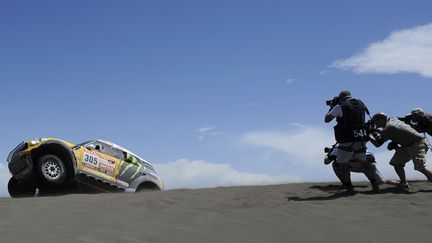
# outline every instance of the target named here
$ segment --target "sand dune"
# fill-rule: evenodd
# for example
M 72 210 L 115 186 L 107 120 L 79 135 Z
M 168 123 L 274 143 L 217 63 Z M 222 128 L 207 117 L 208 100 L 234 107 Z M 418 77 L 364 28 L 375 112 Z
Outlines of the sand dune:
M 382 194 L 371 194 L 367 183 L 360 183 L 356 190 L 360 192 L 352 196 L 346 196 L 338 183 L 310 183 L 269 186 L 239 187 L 191 190 L 176 190 L 131 194 L 76 194 L 63 196 L 0 200 L 0 238 L 2 242 L 207 242 L 336 242 L 369 242 L 425 241 L 430 239 L 432 224 L 432 184 L 428 182 L 414 182 L 411 194 L 400 194 L 389 186 L 385 187 Z

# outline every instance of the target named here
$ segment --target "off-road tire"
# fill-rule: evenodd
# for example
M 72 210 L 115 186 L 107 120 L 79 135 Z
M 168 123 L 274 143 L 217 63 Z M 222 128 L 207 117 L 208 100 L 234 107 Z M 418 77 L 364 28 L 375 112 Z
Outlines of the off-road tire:
M 11 197 L 14 198 L 28 197 L 32 197 L 35 195 L 36 191 L 36 186 L 31 183 L 23 181 L 19 181 L 12 177 L 9 181 L 8 184 L 8 191 Z

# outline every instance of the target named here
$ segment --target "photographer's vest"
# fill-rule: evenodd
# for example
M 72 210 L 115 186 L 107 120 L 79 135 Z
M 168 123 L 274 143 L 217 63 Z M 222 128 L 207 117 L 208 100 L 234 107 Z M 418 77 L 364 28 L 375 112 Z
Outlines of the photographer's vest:
M 342 109 L 342 117 L 337 117 L 337 124 L 334 128 L 335 136 L 337 143 L 343 143 L 361 141 L 367 141 L 367 134 L 365 128 L 365 114 L 367 109 L 365 105 L 361 101 L 356 99 L 351 98 L 344 101 L 339 104 Z

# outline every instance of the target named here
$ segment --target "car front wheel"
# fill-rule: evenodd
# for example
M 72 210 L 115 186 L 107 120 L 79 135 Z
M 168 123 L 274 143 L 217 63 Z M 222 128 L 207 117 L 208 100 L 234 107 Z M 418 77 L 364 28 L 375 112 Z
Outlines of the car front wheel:
M 54 155 L 50 154 L 42 156 L 38 160 L 38 164 L 39 172 L 40 176 L 43 181 L 43 182 L 47 183 L 51 185 L 58 185 L 62 184 L 65 180 L 67 174 L 66 173 L 66 167 L 63 161 L 58 157 Z

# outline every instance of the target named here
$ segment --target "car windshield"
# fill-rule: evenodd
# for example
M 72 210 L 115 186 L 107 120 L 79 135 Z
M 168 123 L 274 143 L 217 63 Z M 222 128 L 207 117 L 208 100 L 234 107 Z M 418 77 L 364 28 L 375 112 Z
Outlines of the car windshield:
M 79 146 L 84 146 L 90 143 L 94 142 L 94 140 L 90 140 L 92 141 L 87 141 L 82 143 L 76 144 Z

